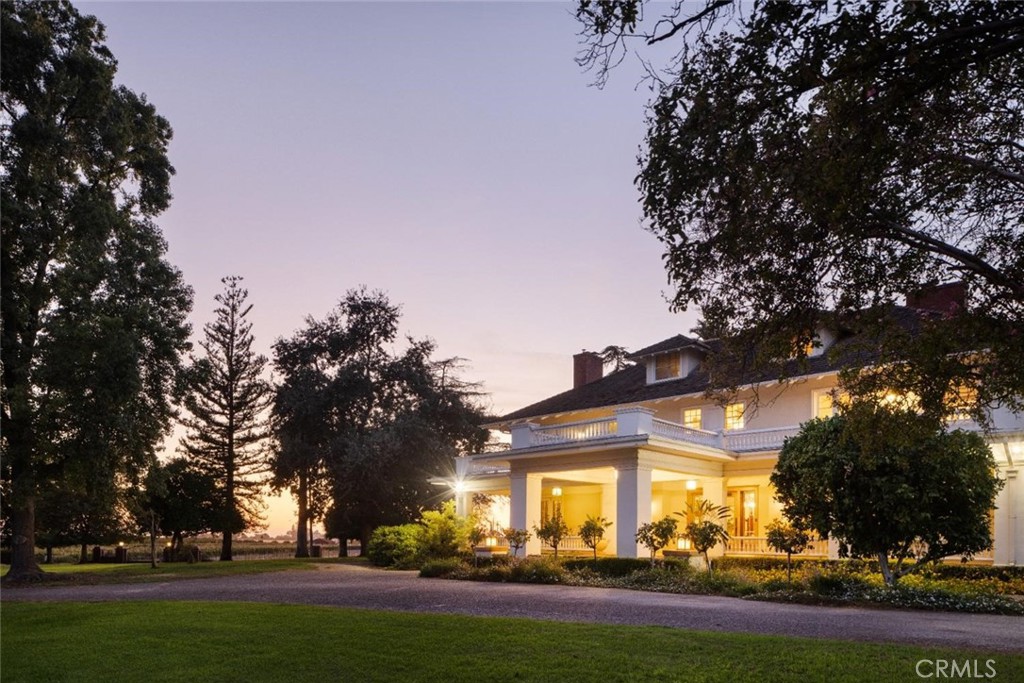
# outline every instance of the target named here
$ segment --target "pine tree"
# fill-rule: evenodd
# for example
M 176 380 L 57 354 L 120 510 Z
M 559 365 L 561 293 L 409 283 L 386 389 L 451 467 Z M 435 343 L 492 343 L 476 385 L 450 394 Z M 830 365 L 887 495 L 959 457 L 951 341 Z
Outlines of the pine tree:
M 217 296 L 216 320 L 204 327 L 205 338 L 199 344 L 206 356 L 193 360 L 188 374 L 189 388 L 184 404 L 190 416 L 182 422 L 189 432 L 182 442 L 182 451 L 193 460 L 196 467 L 216 481 L 219 488 L 217 528 L 223 535 L 220 560 L 232 560 L 232 535 L 260 523 L 260 500 L 269 472 L 268 455 L 264 445 L 269 433 L 266 414 L 271 402 L 271 385 L 261 377 L 268 359 L 253 352 L 252 324 L 245 320 L 253 305 L 245 303 L 249 292 L 239 286 L 242 277 L 230 276 L 223 279 L 225 291 Z

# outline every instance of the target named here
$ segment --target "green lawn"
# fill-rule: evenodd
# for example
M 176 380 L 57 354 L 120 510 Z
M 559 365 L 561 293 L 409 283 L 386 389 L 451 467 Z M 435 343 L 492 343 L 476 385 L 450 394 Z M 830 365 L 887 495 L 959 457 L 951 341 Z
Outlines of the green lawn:
M 118 564 L 55 564 L 42 566 L 45 573 L 44 584 L 50 583 L 54 585 L 153 582 L 181 579 L 214 577 L 226 575 L 251 574 L 300 569 L 314 569 L 318 564 L 346 562 L 352 563 L 365 561 L 360 558 L 293 559 L 278 560 L 238 560 L 230 562 L 173 563 L 159 563 L 157 569 L 152 569 L 148 563 Z M 0 574 L 6 574 L 9 565 L 0 565 Z
M 781 637 L 698 632 L 652 627 L 626 627 L 445 615 L 424 615 L 303 606 L 192 602 L 128 602 L 120 603 L 5 603 L 0 614 L 0 665 L 5 683 L 20 681 L 314 681 L 464 681 L 497 680 L 544 681 L 757 681 L 917 681 L 914 667 L 919 659 L 979 659 L 982 673 L 987 659 L 992 659 L 1000 680 L 1024 680 L 1024 656 Z

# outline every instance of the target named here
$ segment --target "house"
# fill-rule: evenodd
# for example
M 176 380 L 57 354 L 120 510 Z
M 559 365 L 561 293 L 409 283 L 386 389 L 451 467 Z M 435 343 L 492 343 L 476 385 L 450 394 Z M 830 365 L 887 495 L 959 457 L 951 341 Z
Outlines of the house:
M 631 354 L 634 365 L 605 376 L 600 356 L 587 350 L 573 357 L 574 388 L 503 416 L 486 426 L 511 433 L 510 449 L 456 458 L 456 499 L 459 512 L 470 513 L 476 499 L 479 513 L 496 529 L 509 526 L 531 530 L 558 509 L 574 534 L 587 515 L 601 515 L 613 522 L 603 554 L 634 558 L 646 554 L 633 537 L 639 525 L 686 509 L 687 503 L 701 497 L 731 510 L 728 522 L 731 541 L 715 550 L 726 555 L 768 555 L 765 526 L 783 515 L 768 480 L 785 438 L 796 434 L 805 420 L 831 415 L 838 373 L 844 363 L 865 361 L 843 353 L 843 345 L 856 348 L 849 336 L 821 329 L 807 358 L 789 380 L 752 382 L 725 406 L 707 398 L 708 379 L 700 364 L 719 345 L 679 334 Z M 992 416 L 994 429 L 986 435 L 1005 485 L 998 497 L 993 515 L 994 548 L 974 559 L 999 564 L 1024 564 L 1024 516 L 1024 488 L 1017 473 L 1024 462 L 1024 416 L 997 409 Z M 804 554 L 810 556 L 837 557 L 837 543 L 818 539 Z M 897 306 L 894 313 L 914 321 L 920 310 Z M 578 537 L 570 537 L 562 549 L 585 550 Z M 540 554 L 541 545 L 534 535 L 524 553 Z M 978 425 L 963 419 L 952 426 L 978 430 Z M 678 548 L 686 548 L 686 539 L 678 539 Z

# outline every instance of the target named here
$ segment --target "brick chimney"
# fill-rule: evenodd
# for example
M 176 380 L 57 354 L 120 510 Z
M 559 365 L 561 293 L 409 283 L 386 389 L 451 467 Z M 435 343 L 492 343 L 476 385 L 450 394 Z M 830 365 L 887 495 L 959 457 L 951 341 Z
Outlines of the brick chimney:
M 603 378 L 603 368 L 604 364 L 599 354 L 584 350 L 573 356 L 574 366 L 574 389 L 584 385 Z
M 944 313 L 952 313 L 963 308 L 966 298 L 966 289 L 963 282 L 959 281 L 945 284 L 926 287 L 916 292 L 907 295 L 907 306 L 912 308 L 929 310 Z

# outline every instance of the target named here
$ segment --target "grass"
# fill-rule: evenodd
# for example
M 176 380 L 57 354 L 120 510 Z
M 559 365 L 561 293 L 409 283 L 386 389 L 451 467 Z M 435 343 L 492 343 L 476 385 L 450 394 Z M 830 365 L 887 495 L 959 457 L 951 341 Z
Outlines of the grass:
M 154 570 L 147 563 L 119 564 L 63 564 L 43 565 L 45 576 L 41 583 L 56 585 L 87 585 L 121 583 L 139 583 L 261 573 L 282 571 L 315 569 L 317 565 L 344 562 L 350 563 L 363 562 L 360 558 L 292 559 L 271 560 L 237 560 L 230 562 L 162 563 Z M 6 573 L 9 565 L 0 565 L 0 572 Z
M 369 681 L 595 681 L 815 681 L 918 680 L 913 668 L 920 659 L 979 659 L 981 670 L 990 658 L 1000 680 L 1024 680 L 1024 656 L 908 646 L 726 633 L 698 632 L 655 627 L 626 627 L 448 615 L 426 615 L 301 606 L 192 602 L 125 602 L 121 603 L 5 603 L 0 614 L 0 662 L 5 683 L 25 681 L 174 681 L 185 680 L 254 681 L 350 680 Z

